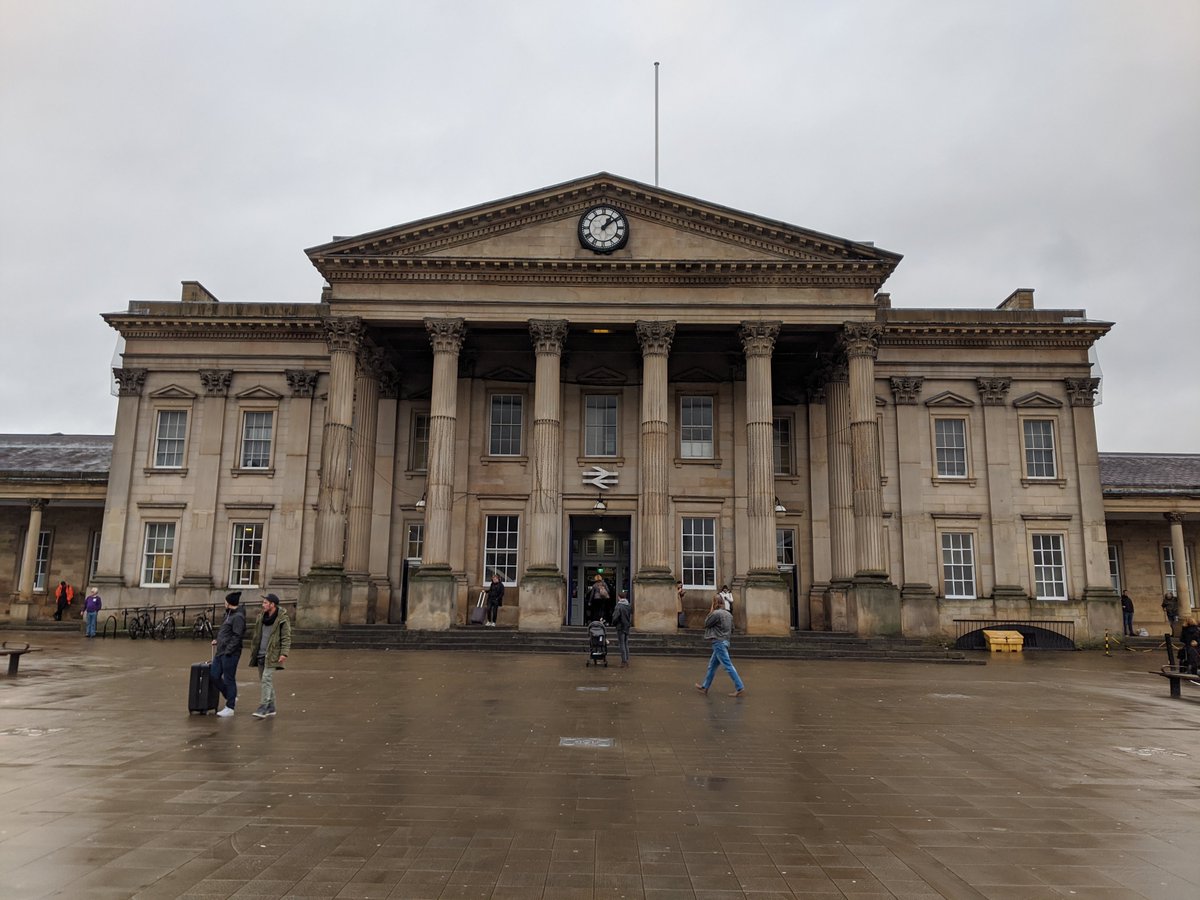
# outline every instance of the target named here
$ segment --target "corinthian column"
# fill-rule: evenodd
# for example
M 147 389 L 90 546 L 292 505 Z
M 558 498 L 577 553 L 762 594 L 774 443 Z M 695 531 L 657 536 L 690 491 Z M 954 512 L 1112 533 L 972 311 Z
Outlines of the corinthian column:
M 530 526 L 527 531 L 526 552 L 527 567 L 521 586 L 519 605 L 519 627 L 523 630 L 553 630 L 562 626 L 565 615 L 565 585 L 558 564 L 561 542 L 561 466 L 562 442 L 560 366 L 562 350 L 568 327 L 567 320 L 530 320 L 528 324 L 536 355 L 532 454 L 533 482 L 530 504 Z
M 854 575 L 855 537 L 853 511 L 852 466 L 848 372 L 844 359 L 836 359 L 830 366 L 826 385 L 827 433 L 829 485 L 830 583 L 826 605 L 830 631 L 851 631 L 848 586 Z
M 638 572 L 636 576 L 639 629 L 651 631 L 674 631 L 676 627 L 672 575 L 668 556 L 670 543 L 669 477 L 670 441 L 668 430 L 668 358 L 675 331 L 675 321 L 637 321 L 636 332 L 643 355 L 643 378 L 641 412 L 639 548 Z
M 29 516 L 22 558 L 21 573 L 19 583 L 19 602 L 30 603 L 33 597 L 33 591 L 36 572 L 36 558 L 41 529 L 42 513 L 48 501 L 44 499 L 33 499 L 29 501 Z
M 1176 596 L 1179 602 L 1179 615 L 1181 619 L 1191 615 L 1192 605 L 1191 592 L 1188 577 L 1189 570 L 1183 531 L 1184 514 L 1179 512 L 1168 512 L 1163 514 L 1169 524 L 1176 585 Z
M 874 384 L 874 365 L 883 328 L 877 323 L 845 323 L 842 339 L 848 361 L 850 396 L 850 424 L 854 522 L 855 526 L 856 578 L 885 580 L 887 576 L 883 542 L 883 526 Z
M 355 317 L 325 319 L 326 338 L 330 353 L 330 386 L 322 439 L 321 465 L 314 547 L 313 568 L 343 570 L 344 562 L 347 504 L 356 356 L 363 334 L 362 319 Z
M 741 323 L 739 333 L 746 359 L 746 420 L 748 488 L 747 507 L 749 566 L 745 591 L 746 625 L 748 633 L 767 634 L 786 634 L 790 628 L 787 587 L 779 577 L 775 543 L 776 521 L 775 515 L 772 435 L 773 417 L 773 390 L 771 372 L 771 360 L 774 344 L 782 323 L 775 321 L 749 321 Z
M 351 578 L 349 605 L 343 617 L 344 623 L 361 624 L 366 622 L 369 597 L 368 573 L 371 536 L 371 525 L 380 383 L 379 378 L 383 363 L 381 351 L 375 347 L 360 347 L 354 393 L 350 481 L 347 526 L 345 570 Z

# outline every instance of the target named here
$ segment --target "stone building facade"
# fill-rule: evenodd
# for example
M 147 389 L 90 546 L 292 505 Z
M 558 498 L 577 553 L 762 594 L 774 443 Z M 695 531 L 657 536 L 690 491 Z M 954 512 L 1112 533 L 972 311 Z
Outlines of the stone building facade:
M 1121 627 L 1109 559 L 1093 412 L 1096 387 L 1087 352 L 1112 327 L 1077 310 L 1038 310 L 1030 290 L 1017 290 L 994 310 L 898 309 L 880 289 L 901 258 L 880 248 L 773 221 L 603 173 L 456 212 L 314 247 L 306 252 L 328 283 L 318 304 L 221 303 L 196 282 L 185 282 L 182 300 L 142 303 L 104 317 L 125 340 L 118 413 L 96 581 L 119 603 L 208 603 L 229 589 L 256 587 L 299 598 L 303 626 L 386 621 L 439 630 L 461 623 L 485 579 L 499 571 L 508 588 L 501 623 L 548 631 L 585 620 L 584 587 L 597 575 L 634 597 L 638 629 L 667 632 L 676 628 L 675 581 L 684 581 L 688 623 L 696 625 L 718 585 L 732 585 L 738 626 L 757 635 L 828 629 L 880 635 L 944 636 L 960 618 L 1013 617 L 1072 621 L 1082 637 Z

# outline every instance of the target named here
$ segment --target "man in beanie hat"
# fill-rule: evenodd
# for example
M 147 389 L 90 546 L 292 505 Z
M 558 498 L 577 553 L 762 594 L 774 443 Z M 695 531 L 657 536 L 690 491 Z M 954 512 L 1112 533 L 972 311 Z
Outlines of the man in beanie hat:
M 260 719 L 276 715 L 275 692 L 273 681 L 275 671 L 283 668 L 291 647 L 292 629 L 288 615 L 280 606 L 279 598 L 273 592 L 262 596 L 262 611 L 255 624 L 252 640 L 251 666 L 261 666 L 260 674 L 261 694 L 260 706 L 252 715 Z
M 240 605 L 241 592 L 232 592 L 225 597 L 226 615 L 216 637 L 213 641 L 214 653 L 210 674 L 219 691 L 226 698 L 226 706 L 216 714 L 220 717 L 232 717 L 235 713 L 237 695 L 236 672 L 241 653 L 245 629 L 245 614 Z

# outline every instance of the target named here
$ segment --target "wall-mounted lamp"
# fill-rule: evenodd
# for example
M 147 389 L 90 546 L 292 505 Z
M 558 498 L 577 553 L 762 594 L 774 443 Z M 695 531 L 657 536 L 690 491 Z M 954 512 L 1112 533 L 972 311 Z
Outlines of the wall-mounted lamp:
M 603 495 L 598 495 L 597 499 L 593 507 L 593 511 L 603 512 L 607 510 L 607 505 L 602 496 Z
M 780 501 L 777 496 L 775 499 L 774 513 L 779 514 L 783 514 L 787 512 L 786 508 Z
M 419 500 L 415 504 L 415 509 L 424 509 L 426 506 L 426 498 L 424 492 Z

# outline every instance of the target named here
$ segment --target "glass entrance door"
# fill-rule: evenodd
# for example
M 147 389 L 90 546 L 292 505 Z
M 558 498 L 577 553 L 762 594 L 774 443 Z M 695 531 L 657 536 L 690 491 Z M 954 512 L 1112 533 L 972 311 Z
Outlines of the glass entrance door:
M 584 625 L 598 617 L 609 620 L 619 590 L 630 590 L 630 518 L 621 516 L 571 517 L 571 559 L 568 566 L 570 574 L 566 625 Z M 592 604 L 588 602 L 589 591 L 598 574 L 607 588 L 609 596 L 604 604 Z

